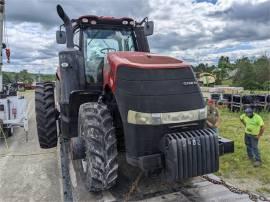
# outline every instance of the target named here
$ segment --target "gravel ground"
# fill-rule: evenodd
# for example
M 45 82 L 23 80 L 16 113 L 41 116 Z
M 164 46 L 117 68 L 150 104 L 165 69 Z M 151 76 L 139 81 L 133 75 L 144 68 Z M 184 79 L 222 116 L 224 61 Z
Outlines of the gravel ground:
M 27 142 L 22 128 L 17 128 L 13 136 L 8 139 L 9 149 L 6 149 L 3 138 L 0 142 L 0 201 L 50 201 L 52 202 L 61 200 L 60 191 L 59 171 L 57 161 L 57 153 L 56 149 L 44 150 L 40 149 L 39 146 L 36 131 L 36 123 L 34 113 L 35 106 L 34 105 L 34 94 L 29 92 L 26 96 L 28 103 L 29 133 Z
M 39 148 L 36 130 L 36 123 L 34 113 L 34 92 L 26 94 L 29 104 L 28 108 L 29 126 L 29 139 L 27 143 L 22 129 L 17 129 L 12 137 L 8 138 L 9 150 L 5 148 L 4 140 L 0 141 L 0 202 L 5 201 L 48 201 L 50 202 L 61 201 L 62 186 L 60 182 L 59 153 L 57 149 L 43 150 Z M 207 201 L 216 202 L 233 201 L 242 202 L 250 201 L 247 195 L 241 195 L 233 194 L 224 187 L 220 185 L 215 185 L 198 177 L 188 181 L 188 187 L 181 183 L 167 184 L 162 182 L 158 179 L 154 179 L 142 177 L 135 192 L 130 195 L 130 200 L 147 201 L 161 201 L 165 202 L 172 201 Z M 73 162 L 69 164 L 72 188 L 74 190 L 73 197 L 75 201 L 123 201 L 125 198 L 137 176 L 138 170 L 124 163 L 124 156 L 120 155 L 119 157 L 120 167 L 118 183 L 111 191 L 96 194 L 90 193 L 85 189 L 83 181 L 78 174 L 78 164 Z

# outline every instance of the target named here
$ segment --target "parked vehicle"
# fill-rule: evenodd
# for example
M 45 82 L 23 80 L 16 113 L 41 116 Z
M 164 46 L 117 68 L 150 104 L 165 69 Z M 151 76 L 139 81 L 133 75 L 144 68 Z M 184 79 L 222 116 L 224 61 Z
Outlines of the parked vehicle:
M 5 2 L 4 0 L 0 0 L 0 44 L 2 44 L 2 47 L 0 57 L 0 118 L 1 126 L 5 132 L 7 137 L 13 134 L 13 129 L 16 127 L 23 127 L 25 131 L 26 135 L 28 132 L 28 122 L 27 113 L 26 108 L 27 110 L 27 104 L 25 99 L 23 96 L 17 95 L 17 86 L 13 84 L 11 84 L 4 86 L 2 82 L 2 64 L 3 66 L 2 50 L 3 48 L 8 49 L 10 55 L 10 51 L 3 42 L 3 24 L 5 8 Z M 8 61 L 9 63 L 9 59 L 8 57 Z
M 65 31 L 61 30 L 56 33 L 57 42 L 68 47 L 59 53 L 59 67 L 57 72 L 56 95 L 54 95 L 54 85 L 50 83 L 39 83 L 36 87 L 36 116 L 40 148 L 51 148 L 57 146 L 57 126 L 55 116 L 59 119 L 61 136 L 66 140 L 70 141 L 70 151 L 73 159 L 80 159 L 82 164 L 87 186 L 90 191 L 99 191 L 108 189 L 115 184 L 118 176 L 117 148 L 121 147 L 125 148 L 127 162 L 132 165 L 138 167 L 147 174 L 163 172 L 168 180 L 175 181 L 217 171 L 219 167 L 219 151 L 232 152 L 233 149 L 226 149 L 234 143 L 230 141 L 220 141 L 213 130 L 205 128 L 207 110 L 199 87 L 192 70 L 191 66 L 180 60 L 174 58 L 150 53 L 147 37 L 153 33 L 153 23 L 146 18 L 139 23 L 131 18 L 119 18 L 89 15 L 70 20 L 59 4 L 56 11 L 64 23 Z

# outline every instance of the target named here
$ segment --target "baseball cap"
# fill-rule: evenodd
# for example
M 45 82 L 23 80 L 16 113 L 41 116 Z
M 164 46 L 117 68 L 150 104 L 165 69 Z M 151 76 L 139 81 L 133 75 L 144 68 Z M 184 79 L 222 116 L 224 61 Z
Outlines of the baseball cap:
M 208 104 L 213 104 L 214 102 L 214 100 L 209 99 L 208 102 Z
M 247 108 L 243 111 L 247 114 L 252 114 L 253 113 L 253 109 L 249 107 Z

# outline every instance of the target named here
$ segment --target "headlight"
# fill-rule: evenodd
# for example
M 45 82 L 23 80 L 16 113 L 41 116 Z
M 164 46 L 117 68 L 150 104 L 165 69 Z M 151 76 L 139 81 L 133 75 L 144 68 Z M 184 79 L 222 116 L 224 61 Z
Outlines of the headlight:
M 204 108 L 199 110 L 199 119 L 206 119 L 207 117 L 207 108 L 206 107 Z
M 161 124 L 161 118 L 160 113 L 145 113 L 137 112 L 130 110 L 128 112 L 128 123 L 130 123 L 142 125 L 157 125 Z
M 193 111 L 182 111 L 184 112 L 180 112 L 166 113 L 162 114 L 162 120 L 163 124 L 177 123 L 193 121 L 194 120 L 198 120 L 198 114 Z
M 167 124 L 178 123 L 189 122 L 199 120 L 206 119 L 207 115 L 206 107 L 202 109 L 200 109 L 185 111 L 180 112 L 160 113 L 147 113 L 137 112 L 130 110 L 128 112 L 128 123 L 142 125 L 154 125 Z

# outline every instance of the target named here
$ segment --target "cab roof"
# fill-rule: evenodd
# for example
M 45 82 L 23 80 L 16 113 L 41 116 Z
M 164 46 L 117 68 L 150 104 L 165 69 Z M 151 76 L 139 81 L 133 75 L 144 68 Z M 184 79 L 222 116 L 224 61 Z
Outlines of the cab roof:
M 77 23 L 77 25 L 93 26 L 96 25 L 109 25 L 133 27 L 136 25 L 136 21 L 133 19 L 128 17 L 124 17 L 118 18 L 110 16 L 104 16 L 88 15 L 84 15 L 86 16 L 82 16 L 77 19 L 71 21 Z

